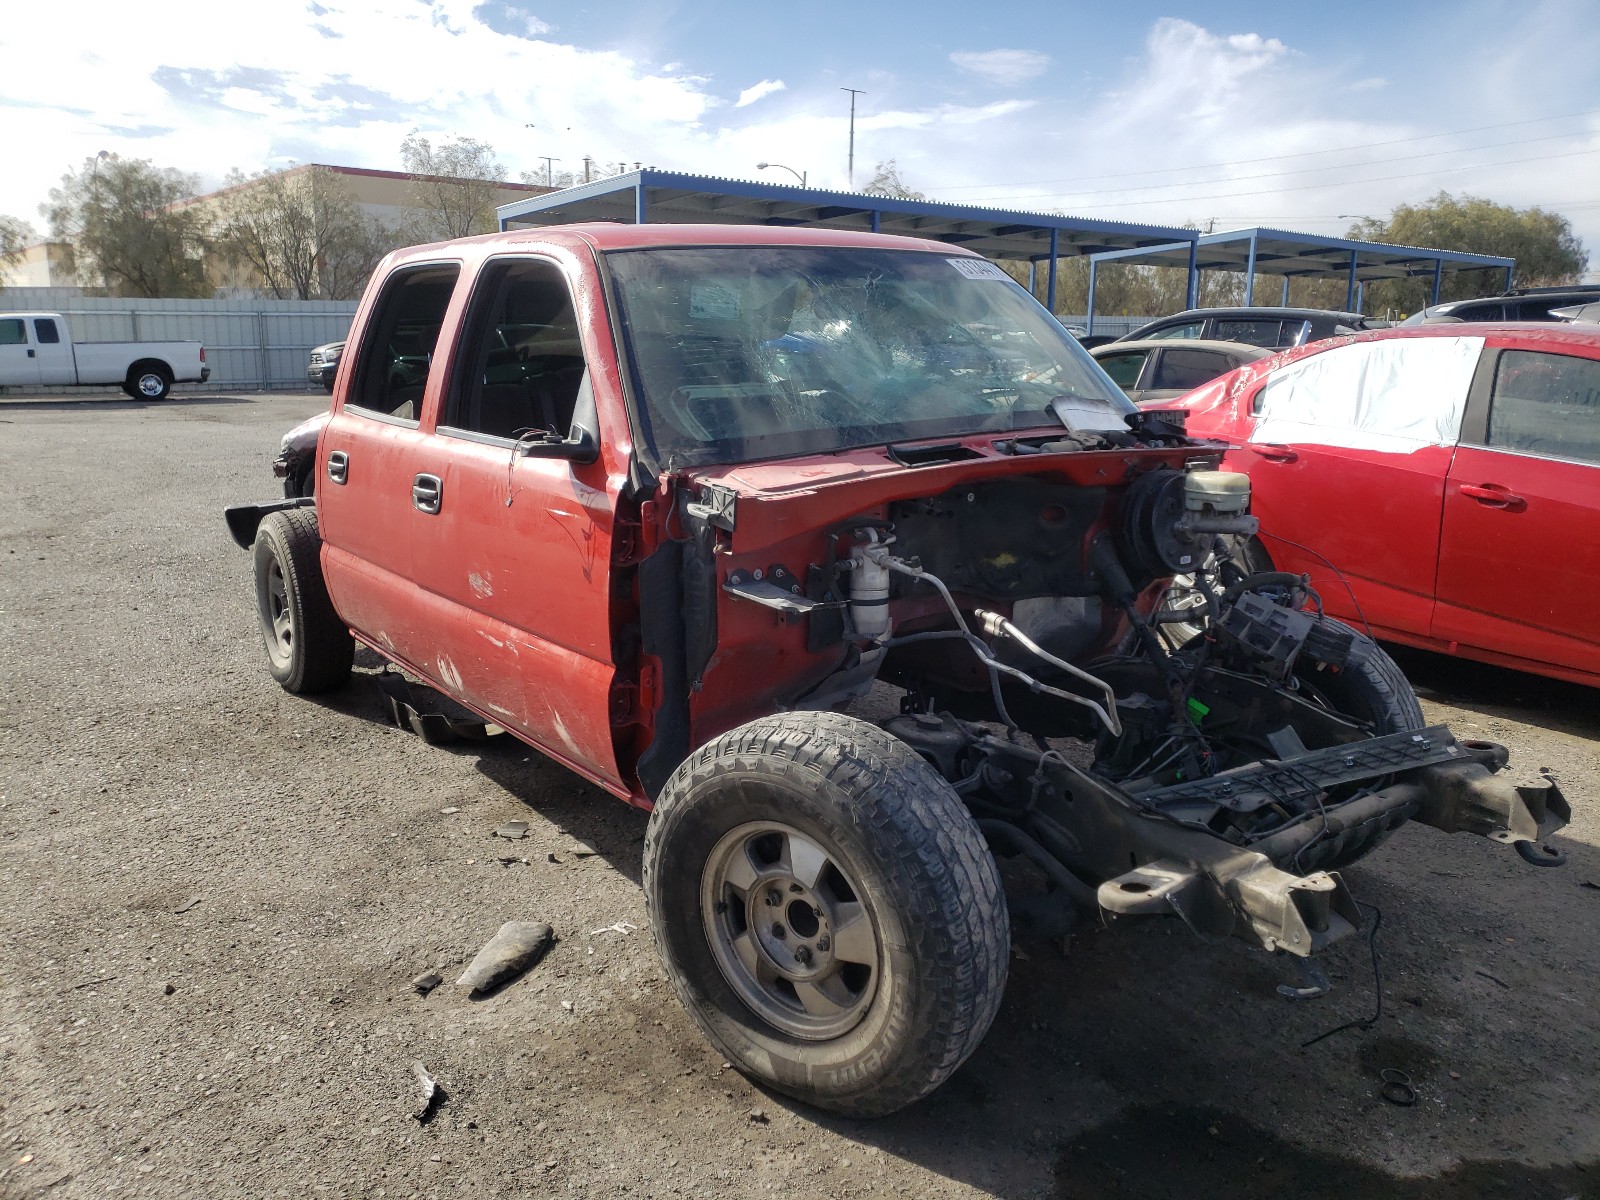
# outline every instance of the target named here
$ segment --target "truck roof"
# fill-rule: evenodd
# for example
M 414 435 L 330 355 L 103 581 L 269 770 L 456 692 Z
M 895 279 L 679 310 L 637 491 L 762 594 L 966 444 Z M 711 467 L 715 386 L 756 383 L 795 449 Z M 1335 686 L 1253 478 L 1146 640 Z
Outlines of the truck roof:
M 395 251 L 397 262 L 436 256 L 441 247 L 466 245 L 511 247 L 579 239 L 598 250 L 677 246 L 823 246 L 847 248 L 913 250 L 951 256 L 982 257 L 967 249 L 937 241 L 898 235 L 826 229 L 748 225 L 667 223 L 627 224 L 607 222 L 587 222 L 510 231 Z

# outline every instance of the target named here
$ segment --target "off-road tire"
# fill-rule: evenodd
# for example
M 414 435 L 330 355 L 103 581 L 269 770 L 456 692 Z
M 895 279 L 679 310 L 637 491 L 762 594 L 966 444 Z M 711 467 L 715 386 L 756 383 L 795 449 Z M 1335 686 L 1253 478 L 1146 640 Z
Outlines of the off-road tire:
M 972 818 L 953 789 L 907 745 L 875 726 L 842 714 L 805 712 L 764 717 L 722 735 L 681 763 L 656 802 L 645 837 L 644 884 L 656 945 L 680 1000 L 716 1048 L 754 1080 L 818 1107 L 854 1116 L 877 1116 L 901 1109 L 935 1089 L 972 1053 L 991 1025 L 1002 997 L 1010 951 L 1007 911 L 996 865 Z M 849 880 L 872 922 L 879 960 L 874 989 L 854 1027 L 821 1039 L 796 1037 L 765 1019 L 738 995 L 712 949 L 713 930 L 701 904 L 714 850 L 743 830 L 764 822 L 778 823 L 825 850 Z
M 1340 672 L 1297 667 L 1295 676 L 1333 710 L 1372 724 L 1374 733 L 1380 735 L 1425 727 L 1425 720 L 1415 692 L 1397 664 L 1373 639 L 1326 616 L 1322 624 L 1348 630 L 1353 639 L 1348 662 Z M 1401 808 L 1357 826 L 1332 839 L 1312 844 L 1300 855 L 1296 865 L 1303 873 L 1349 865 L 1373 850 L 1410 818 L 1410 810 Z
M 324 692 L 341 686 L 352 672 L 354 640 L 331 604 L 320 566 L 320 539 L 315 511 L 310 508 L 296 508 L 266 514 L 257 530 L 253 552 L 254 581 L 258 616 L 272 676 L 285 690 L 299 695 Z

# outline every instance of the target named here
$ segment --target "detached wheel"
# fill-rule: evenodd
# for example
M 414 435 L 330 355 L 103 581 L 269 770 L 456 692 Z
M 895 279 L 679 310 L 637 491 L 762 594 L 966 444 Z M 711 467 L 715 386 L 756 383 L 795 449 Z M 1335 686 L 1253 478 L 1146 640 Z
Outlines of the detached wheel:
M 308 507 L 270 513 L 260 522 L 254 543 L 253 560 L 257 610 L 271 674 L 287 692 L 299 694 L 317 693 L 338 687 L 350 676 L 355 642 L 331 605 L 320 569 L 320 540 L 315 513 Z
M 950 785 L 904 743 L 864 721 L 832 713 L 787 713 L 751 722 L 705 745 L 677 769 L 655 805 L 645 841 L 644 879 L 655 941 L 681 1001 L 716 1048 L 753 1079 L 818 1107 L 861 1117 L 894 1112 L 932 1091 L 970 1055 L 990 1027 L 1002 996 L 1009 952 L 1007 911 L 995 864 L 972 818 Z
M 1374 734 L 1381 735 L 1423 728 L 1426 723 L 1416 693 L 1397 664 L 1376 641 L 1336 620 L 1324 617 L 1322 625 L 1349 632 L 1353 640 L 1348 663 L 1340 672 L 1297 666 L 1295 672 L 1303 693 L 1330 709 L 1372 724 Z M 1330 840 L 1314 843 L 1300 855 L 1297 865 L 1302 872 L 1334 869 L 1349 865 L 1371 852 L 1410 818 L 1411 809 L 1397 809 L 1351 829 Z
M 152 401 L 164 400 L 170 392 L 173 377 L 164 367 L 157 364 L 140 364 L 134 368 L 124 388 L 134 398 Z

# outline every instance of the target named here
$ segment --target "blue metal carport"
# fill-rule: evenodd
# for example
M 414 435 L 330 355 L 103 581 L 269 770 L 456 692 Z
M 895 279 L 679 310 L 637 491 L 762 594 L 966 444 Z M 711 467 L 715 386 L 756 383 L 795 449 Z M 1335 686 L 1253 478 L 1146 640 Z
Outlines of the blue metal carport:
M 1188 272 L 1188 307 L 1196 306 L 1200 270 L 1242 271 L 1246 277 L 1245 305 L 1253 304 L 1254 277 L 1259 274 L 1282 275 L 1282 303 L 1287 306 L 1289 281 L 1293 277 L 1347 278 L 1346 310 L 1357 311 L 1359 288 L 1369 280 L 1432 277 L 1432 302 L 1437 303 L 1444 271 L 1496 269 L 1505 271 L 1505 289 L 1510 290 L 1516 262 L 1512 258 L 1310 235 L 1259 227 L 1199 236 L 1198 241 L 1183 239 L 1164 247 L 1096 252 L 1090 258 L 1089 319 L 1092 332 L 1097 269 L 1103 262 L 1187 268 Z
M 601 220 L 641 223 L 719 223 L 819 227 L 909 235 L 967 247 L 991 259 L 1029 262 L 1031 287 L 1038 263 L 1048 263 L 1045 304 L 1054 312 L 1057 262 L 1062 257 L 1185 246 L 1184 261 L 1192 262 L 1197 233 L 1193 230 L 966 206 L 854 193 L 846 193 L 643 169 L 501 206 L 497 211 L 501 229 Z

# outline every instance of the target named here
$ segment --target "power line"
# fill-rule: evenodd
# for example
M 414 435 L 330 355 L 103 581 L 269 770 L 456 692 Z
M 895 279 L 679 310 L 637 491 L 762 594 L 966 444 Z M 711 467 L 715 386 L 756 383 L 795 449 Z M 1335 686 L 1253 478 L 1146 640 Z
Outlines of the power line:
M 981 189 L 991 187 L 1029 187 L 1056 183 L 1091 182 L 1110 179 L 1131 178 L 1268 162 L 1378 148 L 1470 133 L 1596 115 L 1600 115 L 1599 109 L 1494 124 L 1397 139 L 1319 150 L 1168 168 L 1080 177 L 1065 177 L 1016 183 L 994 183 L 957 185 L 935 188 L 941 192 Z

